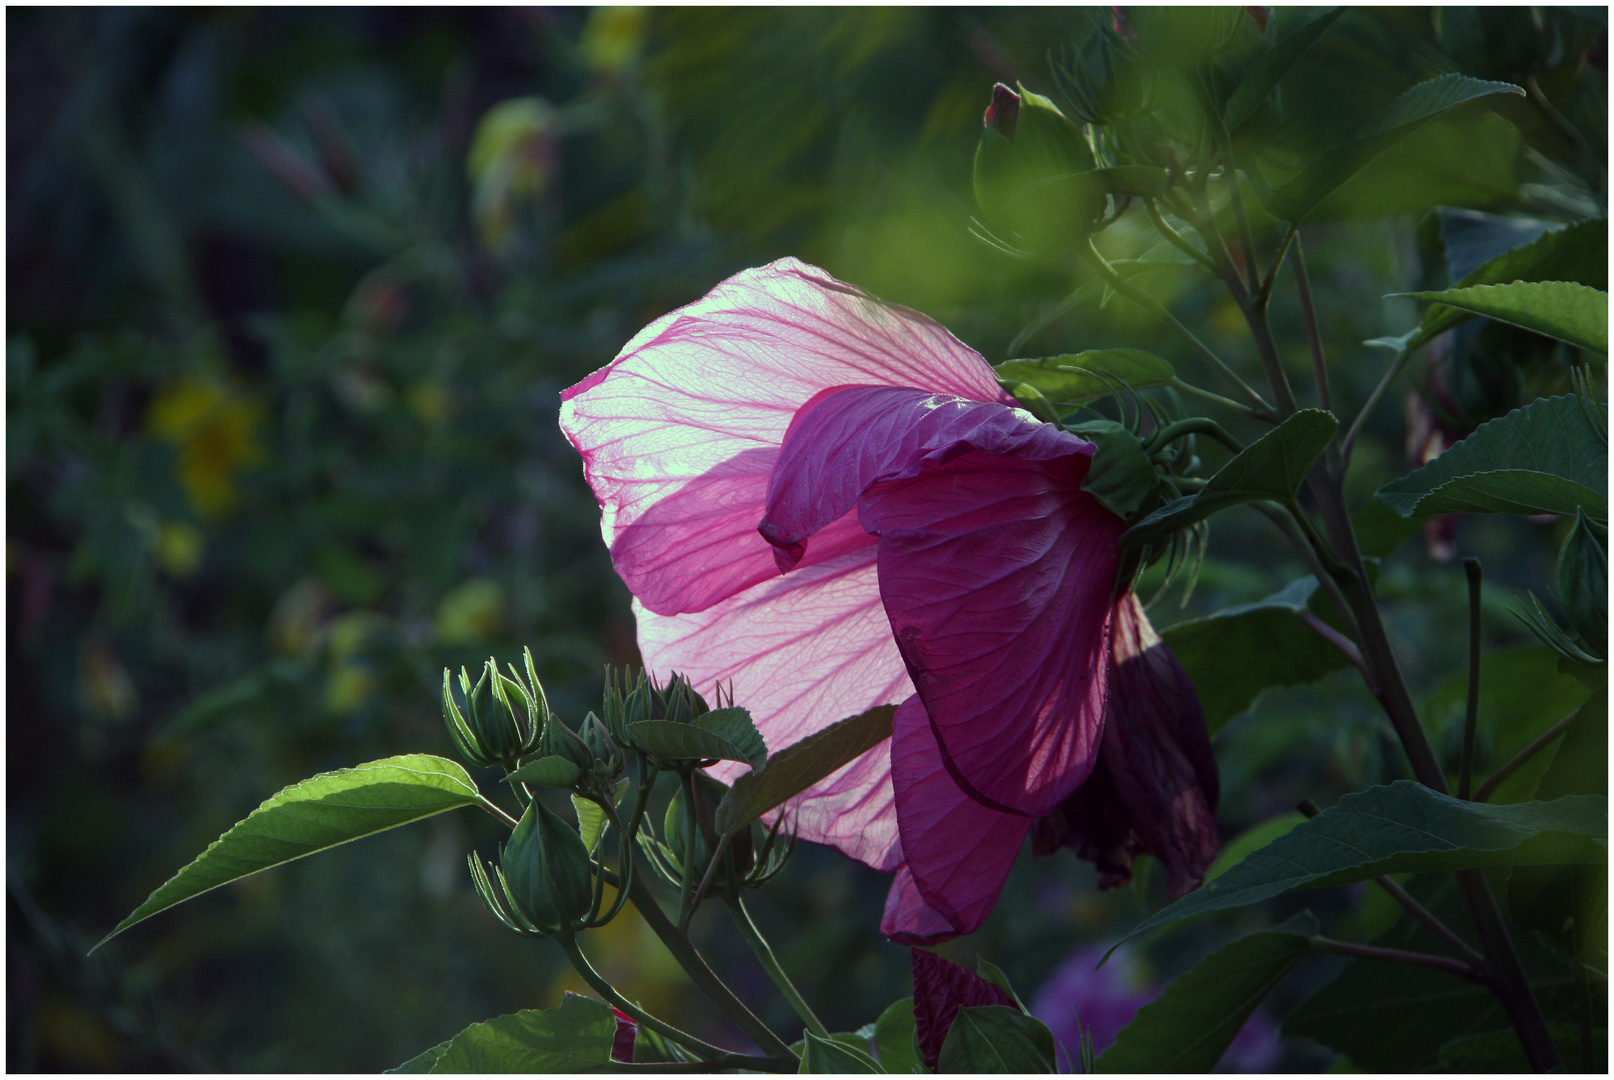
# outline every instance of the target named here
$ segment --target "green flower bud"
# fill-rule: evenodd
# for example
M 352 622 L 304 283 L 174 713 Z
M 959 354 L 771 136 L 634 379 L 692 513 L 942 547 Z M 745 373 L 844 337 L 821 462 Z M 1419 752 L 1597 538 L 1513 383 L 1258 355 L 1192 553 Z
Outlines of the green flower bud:
M 1559 602 L 1575 631 L 1598 657 L 1607 657 L 1607 564 L 1605 548 L 1583 513 L 1577 514 L 1577 522 L 1562 546 L 1556 568 L 1556 586 Z
M 578 832 L 536 799 L 529 806 L 501 852 L 500 861 L 504 889 L 514 914 L 537 930 L 550 933 L 570 931 L 590 916 L 593 900 L 589 855 Z
M 547 709 L 540 690 L 536 697 L 519 679 L 507 677 L 498 672 L 495 660 L 488 659 L 474 688 L 470 682 L 468 672 L 462 667 L 459 677 L 459 695 L 455 696 L 450 672 L 445 668 L 443 687 L 443 710 L 445 722 L 458 751 L 467 761 L 481 766 L 502 765 L 508 767 L 536 747 Z
M 575 764 L 581 771 L 588 772 L 595 760 L 595 755 L 584 740 L 557 717 L 552 717 L 550 723 L 546 726 L 540 748 L 544 756 L 559 756 Z
M 1071 178 L 1092 171 L 1096 164 L 1082 133 L 1049 99 L 1022 89 L 1017 93 L 998 83 L 984 120 L 985 128 L 975 156 L 974 187 L 978 204 L 986 215 L 1009 232 L 1008 240 L 1028 250 L 1041 251 L 1066 246 L 1091 232 L 1103 215 L 1107 205 L 1106 195 L 1083 188 Z
M 1064 63 L 1054 65 L 1054 75 L 1076 118 L 1086 123 L 1101 127 L 1115 125 L 1140 115 L 1150 108 L 1154 94 L 1154 74 L 1116 32 L 1101 26 L 1079 50 L 1067 53 Z
M 654 692 L 651 718 L 686 723 L 710 711 L 708 704 L 683 675 L 674 672 L 667 686 Z

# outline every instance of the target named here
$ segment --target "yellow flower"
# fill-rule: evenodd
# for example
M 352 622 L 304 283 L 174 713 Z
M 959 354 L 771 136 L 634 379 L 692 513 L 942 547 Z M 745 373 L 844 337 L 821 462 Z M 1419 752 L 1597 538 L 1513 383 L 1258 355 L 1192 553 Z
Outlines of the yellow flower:
M 261 461 L 264 455 L 257 435 L 262 413 L 258 403 L 216 381 L 185 378 L 160 390 L 147 412 L 147 430 L 155 437 L 176 446 L 178 479 L 197 513 L 206 518 L 218 518 L 232 509 L 238 497 L 235 476 L 241 469 Z

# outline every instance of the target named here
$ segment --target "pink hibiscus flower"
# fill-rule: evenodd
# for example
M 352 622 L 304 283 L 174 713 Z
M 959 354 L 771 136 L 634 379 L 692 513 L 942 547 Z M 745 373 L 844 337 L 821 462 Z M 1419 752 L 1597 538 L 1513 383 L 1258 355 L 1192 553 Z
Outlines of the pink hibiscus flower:
M 603 509 L 602 531 L 618 572 L 633 593 L 643 662 L 660 676 L 680 670 L 705 694 L 728 682 L 774 750 L 877 704 L 898 704 L 892 737 L 802 794 L 787 809 L 802 839 L 828 844 L 878 870 L 896 873 L 881 930 L 905 943 L 931 943 L 974 930 L 991 910 L 1024 839 L 1035 826 L 1039 851 L 1066 845 L 1100 862 L 1109 881 L 1124 880 L 1133 853 L 1151 851 L 1166 863 L 1174 892 L 1197 885 L 1215 850 L 1215 771 L 1194 691 L 1130 594 L 1115 589 L 1123 521 L 1082 490 L 1094 445 L 1014 406 L 983 358 L 924 315 L 879 301 L 813 267 L 789 258 L 733 276 L 699 301 L 662 317 L 635 336 L 613 363 L 564 392 L 560 426 L 584 458 L 585 475 Z M 711 771 L 728 780 L 745 766 L 726 762 Z M 1082 798 L 1089 777 L 1109 795 Z

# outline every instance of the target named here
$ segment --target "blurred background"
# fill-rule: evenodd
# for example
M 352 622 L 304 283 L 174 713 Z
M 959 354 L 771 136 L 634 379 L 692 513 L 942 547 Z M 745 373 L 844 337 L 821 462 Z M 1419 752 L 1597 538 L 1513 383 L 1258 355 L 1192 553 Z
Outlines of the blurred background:
M 609 361 L 633 332 L 739 269 L 789 254 L 938 319 L 992 361 L 1121 344 L 1154 349 L 1205 386 L 1194 360 L 1148 313 L 1102 293 L 1072 259 L 1014 260 L 972 238 L 971 160 L 993 81 L 1051 93 L 1048 52 L 1083 40 L 1109 9 L 24 9 L 8 8 L 7 671 L 7 1067 L 14 1071 L 376 1071 L 399 1063 L 472 1022 L 582 990 L 553 946 L 513 938 L 482 909 L 464 869 L 466 850 L 491 851 L 501 831 L 483 816 L 451 815 L 241 881 L 146 923 L 87 959 L 86 950 L 174 871 L 278 788 L 318 772 L 406 751 L 452 752 L 435 703 L 442 669 L 533 649 L 554 706 L 573 721 L 598 699 L 604 665 L 637 662 L 627 593 L 612 573 L 578 461 L 555 427 L 559 390 Z M 1447 284 L 1454 206 L 1547 225 L 1602 214 L 1606 199 L 1606 11 L 1403 7 L 1349 12 L 1285 84 L 1280 142 L 1295 155 L 1338 141 L 1407 85 L 1443 70 L 1532 83 L 1538 93 L 1431 129 L 1417 153 L 1393 154 L 1305 239 L 1342 407 L 1360 404 L 1390 356 L 1360 343 L 1412 327 L 1418 309 L 1385 293 Z M 1503 610 L 1528 587 L 1547 595 L 1560 524 L 1488 518 L 1374 533 L 1393 631 L 1439 748 L 1455 759 L 1463 673 L 1461 552 L 1486 560 L 1490 644 L 1509 651 L 1487 681 L 1485 759 L 1502 760 L 1543 715 L 1562 716 L 1580 692 Z M 1020 865 L 987 927 L 939 950 L 963 963 L 983 954 L 1058 1013 L 1125 1002 L 1188 967 L 1217 942 L 1303 904 L 1191 924 L 1093 975 L 1090 954 L 1163 899 L 1158 879 L 1100 895 L 1090 869 L 1066 853 Z M 1224 837 L 1401 772 L 1393 738 L 1357 678 L 1340 671 L 1265 695 L 1218 735 Z M 753 908 L 831 1030 L 857 1028 L 909 989 L 908 954 L 876 933 L 887 880 L 821 849 L 803 849 Z M 1359 448 L 1352 490 L 1360 502 L 1429 449 L 1568 381 L 1550 342 L 1473 322 L 1387 398 Z M 1305 572 L 1257 514 L 1218 517 L 1197 589 L 1161 596 L 1151 613 L 1161 627 L 1271 594 Z M 690 1030 L 723 1036 L 643 924 L 626 915 L 592 938 L 598 962 L 627 992 Z M 1144 283 L 1222 352 L 1254 367 L 1238 310 L 1194 267 L 1162 266 Z M 1337 970 L 1319 960 L 1298 970 L 1251 1025 L 1244 1067 L 1326 1069 L 1334 1056 L 1317 1045 L 1275 1046 L 1273 1019 Z M 719 915 L 695 921 L 713 963 L 781 1029 L 800 1029 Z M 1301 898 L 1329 919 L 1390 920 L 1377 896 L 1336 889 Z M 1292 286 L 1283 285 L 1273 316 L 1298 385 L 1310 385 Z M 1117 258 L 1146 240 L 1135 211 L 1102 237 Z M 1280 31 L 1307 13 L 1249 8 L 1252 33 Z

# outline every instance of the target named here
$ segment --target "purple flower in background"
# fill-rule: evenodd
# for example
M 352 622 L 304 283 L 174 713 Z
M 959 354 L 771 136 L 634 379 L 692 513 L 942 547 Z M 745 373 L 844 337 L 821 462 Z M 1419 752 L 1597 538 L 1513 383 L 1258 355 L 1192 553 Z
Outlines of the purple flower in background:
M 634 594 L 642 659 L 654 673 L 684 672 L 702 693 L 728 682 L 774 750 L 877 704 L 898 704 L 891 738 L 808 790 L 788 807 L 799 837 L 828 845 L 895 876 L 881 930 L 901 942 L 925 944 L 972 931 L 990 913 L 1023 840 L 1041 818 L 1054 816 L 1038 843 L 1104 854 L 1108 881 L 1124 880 L 1132 852 L 1153 851 L 1168 865 L 1174 890 L 1196 885 L 1214 852 L 1215 769 L 1193 691 L 1130 594 L 1115 595 L 1122 521 L 1082 489 L 1095 446 L 1014 406 L 981 356 L 921 314 L 885 303 L 789 258 L 730 278 L 701 300 L 651 323 L 612 363 L 562 394 L 561 427 L 583 456 L 586 476 L 603 508 L 602 530 L 618 572 Z M 1098 766 L 1105 795 L 1070 804 Z M 712 772 L 729 780 L 745 767 L 725 762 Z
M 1131 1022 L 1138 1010 L 1158 996 L 1163 987 L 1143 985 L 1132 957 L 1124 948 L 1116 951 L 1102 968 L 1097 967 L 1106 950 L 1101 946 L 1090 946 L 1074 951 L 1037 990 L 1030 1003 L 1031 1013 L 1050 1027 L 1060 1048 L 1059 1057 L 1061 1072 L 1079 1072 L 1081 1035 L 1084 1030 L 1089 1033 L 1095 1058 L 1113 1044 L 1119 1032 Z M 1253 1015 L 1232 1042 L 1214 1071 L 1221 1073 L 1270 1072 L 1280 1063 L 1282 1049 L 1276 1027 L 1260 1013 Z

